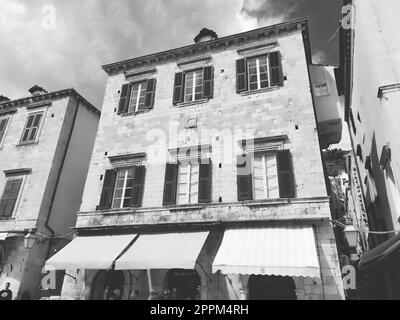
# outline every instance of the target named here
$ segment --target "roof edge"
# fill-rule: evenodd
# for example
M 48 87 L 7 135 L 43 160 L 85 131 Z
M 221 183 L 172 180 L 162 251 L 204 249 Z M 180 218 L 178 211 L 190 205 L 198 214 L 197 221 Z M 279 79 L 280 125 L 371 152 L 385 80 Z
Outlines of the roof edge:
M 252 35 L 269 32 L 269 34 L 264 34 L 267 36 L 271 34 L 278 34 L 282 32 L 290 32 L 298 29 L 299 24 L 304 25 L 308 32 L 307 22 L 308 22 L 307 16 L 288 21 L 243 32 L 204 42 L 192 44 L 190 45 L 142 56 L 109 64 L 102 65 L 103 70 L 109 75 L 113 74 L 117 70 L 119 71 L 124 69 L 133 68 L 142 64 L 166 60 L 172 56 L 174 57 L 179 56 L 185 56 L 189 53 L 190 54 L 197 52 L 202 52 L 228 45 L 240 39 L 251 37 Z
M 54 100 L 68 96 L 73 96 L 75 97 L 90 110 L 99 115 L 101 114 L 101 111 L 80 94 L 73 88 L 64 89 L 44 94 L 40 95 L 21 98 L 0 103 L 0 111 L 22 107 L 28 106 L 32 104 L 44 101 Z

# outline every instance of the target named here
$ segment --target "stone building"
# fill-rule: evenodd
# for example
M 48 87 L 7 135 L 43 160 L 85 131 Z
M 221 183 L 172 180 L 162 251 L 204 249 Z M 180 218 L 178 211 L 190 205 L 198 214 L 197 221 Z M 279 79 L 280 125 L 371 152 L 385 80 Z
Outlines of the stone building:
M 347 121 L 352 145 L 355 153 L 353 168 L 361 187 L 361 192 L 366 209 L 370 231 L 368 238 L 370 251 L 362 255 L 359 267 L 361 272 L 369 278 L 371 290 L 369 298 L 400 299 L 400 223 L 400 140 L 398 136 L 398 126 L 400 95 L 399 77 L 400 73 L 400 40 L 396 36 L 400 31 L 400 23 L 398 17 L 400 2 L 396 0 L 345 0 L 340 38 L 340 65 L 338 76 L 340 91 L 345 101 L 345 120 Z
M 30 89 L 31 96 L 11 101 L 3 96 L 0 103 L 0 283 L 1 289 L 9 281 L 14 299 L 37 298 L 51 292 L 41 290 L 42 269 L 46 260 L 58 249 L 64 246 L 72 239 L 71 228 L 75 225 L 94 142 L 100 116 L 100 112 L 73 89 L 62 90 L 49 93 L 37 85 Z M 57 288 L 50 288 L 53 295 L 62 288 L 60 281 Z M 24 245 L 26 235 L 30 242 Z
M 301 19 L 220 38 L 212 31 L 203 29 L 192 45 L 102 66 L 109 76 L 96 140 L 82 202 L 76 225 L 77 236 L 69 245 L 46 262 L 49 269 L 66 270 L 71 277 L 64 277 L 62 299 L 87 299 L 128 298 L 133 294 L 140 299 L 147 299 L 151 291 L 161 293 L 168 288 L 171 295 L 181 299 L 343 299 L 344 295 L 327 191 L 316 121 L 317 105 L 312 94 L 311 59 L 307 21 Z M 337 140 L 338 133 L 320 138 L 330 139 Z M 334 85 L 332 92 L 338 94 Z

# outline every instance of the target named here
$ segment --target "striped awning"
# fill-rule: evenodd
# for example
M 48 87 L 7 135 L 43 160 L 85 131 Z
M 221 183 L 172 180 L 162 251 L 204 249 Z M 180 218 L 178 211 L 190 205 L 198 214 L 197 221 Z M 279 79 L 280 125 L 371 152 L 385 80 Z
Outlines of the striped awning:
M 66 246 L 48 260 L 47 260 L 45 265 L 47 269 L 53 268 L 57 270 L 76 269 L 101 269 L 106 270 L 111 268 L 114 261 L 128 246 L 135 239 L 136 235 L 134 233 L 129 235 L 97 236 L 78 237 L 73 240 Z
M 221 271 L 224 274 L 269 275 L 303 277 L 320 277 L 320 270 L 313 228 L 310 226 L 292 226 L 288 227 L 278 227 L 229 229 L 225 231 L 222 243 L 217 254 L 213 264 L 213 272 Z

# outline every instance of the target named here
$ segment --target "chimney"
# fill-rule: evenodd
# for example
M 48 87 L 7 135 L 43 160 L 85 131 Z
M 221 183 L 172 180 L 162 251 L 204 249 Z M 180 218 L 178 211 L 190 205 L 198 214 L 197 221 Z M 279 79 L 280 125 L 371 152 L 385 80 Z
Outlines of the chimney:
M 34 86 L 28 90 L 31 94 L 32 96 L 36 96 L 48 93 L 45 89 L 37 85 Z
M 6 102 L 11 100 L 7 97 L 2 95 L 0 95 L 0 103 Z
M 194 39 L 195 44 L 196 43 L 200 43 L 217 39 L 218 37 L 218 35 L 212 30 L 205 28 L 204 27 Z

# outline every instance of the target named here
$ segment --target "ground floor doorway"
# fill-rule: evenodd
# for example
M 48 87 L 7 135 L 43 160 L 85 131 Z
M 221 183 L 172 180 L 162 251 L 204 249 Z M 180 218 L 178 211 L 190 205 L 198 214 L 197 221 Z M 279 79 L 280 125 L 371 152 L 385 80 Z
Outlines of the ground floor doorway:
M 256 275 L 250 276 L 248 284 L 249 300 L 297 300 L 295 283 L 291 277 L 272 276 Z
M 195 270 L 177 269 L 172 269 L 168 271 L 165 277 L 165 286 L 171 293 L 171 299 L 184 300 L 200 300 L 200 292 L 201 280 L 199 275 Z
M 92 289 L 91 300 L 122 300 L 122 297 L 124 290 L 125 279 L 122 271 L 109 270 L 111 271 L 99 271 L 94 280 Z

